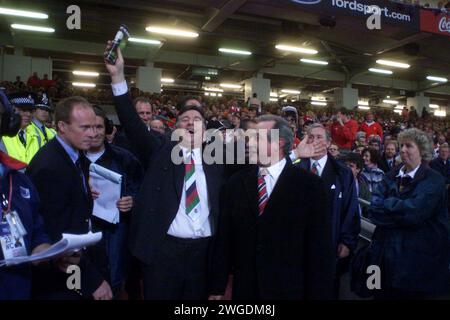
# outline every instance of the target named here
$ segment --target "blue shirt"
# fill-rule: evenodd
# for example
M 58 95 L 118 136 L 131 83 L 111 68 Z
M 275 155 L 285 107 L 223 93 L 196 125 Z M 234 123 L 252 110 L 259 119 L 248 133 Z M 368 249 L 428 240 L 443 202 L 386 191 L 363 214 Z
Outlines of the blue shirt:
M 65 151 L 66 151 L 73 162 L 75 164 L 78 159 L 79 155 L 79 151 L 75 149 L 64 141 L 57 133 L 56 138 L 60 144 L 61 144 Z

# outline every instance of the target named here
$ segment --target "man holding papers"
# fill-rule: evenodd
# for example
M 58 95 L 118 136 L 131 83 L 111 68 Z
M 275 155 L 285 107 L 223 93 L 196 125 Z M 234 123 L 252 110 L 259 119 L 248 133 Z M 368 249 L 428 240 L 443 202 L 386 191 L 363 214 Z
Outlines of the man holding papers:
M 133 204 L 133 199 L 137 194 L 143 174 L 143 170 L 140 164 L 130 151 L 105 142 L 105 128 L 109 124 L 105 113 L 100 107 L 94 106 L 94 111 L 96 115 L 96 134 L 91 142 L 91 146 L 86 155 L 91 162 L 90 169 L 90 183 L 95 200 L 94 204 L 93 215 L 101 219 L 97 224 L 103 232 L 106 246 L 110 273 L 111 286 L 113 291 L 114 297 L 118 297 L 123 289 L 124 282 L 126 278 L 129 261 L 129 255 L 127 246 L 128 238 L 127 232 L 130 218 L 130 214 Z

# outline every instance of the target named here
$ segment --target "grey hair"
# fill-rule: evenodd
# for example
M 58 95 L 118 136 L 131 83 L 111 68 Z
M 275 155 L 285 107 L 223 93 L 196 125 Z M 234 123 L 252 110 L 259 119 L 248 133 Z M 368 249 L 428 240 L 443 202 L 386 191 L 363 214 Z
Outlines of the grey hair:
M 415 143 L 418 147 L 420 153 L 423 160 L 428 161 L 432 160 L 433 156 L 433 144 L 431 140 L 427 134 L 421 130 L 414 128 L 405 130 L 398 135 L 398 140 L 400 145 L 406 141 L 411 141 Z
M 360 131 L 356 133 L 356 140 L 358 140 L 362 137 L 366 138 L 366 132 L 362 131 Z
M 326 140 L 330 142 L 331 142 L 331 137 L 330 133 L 322 124 L 318 123 L 315 123 L 308 126 L 307 130 L 307 134 L 310 135 L 313 129 L 318 128 L 320 128 L 324 130 L 326 135 Z
M 286 120 L 279 116 L 273 115 L 263 115 L 258 118 L 258 122 L 273 121 L 274 123 L 273 129 L 279 129 L 279 138 L 284 140 L 285 142 L 283 149 L 284 156 L 289 155 L 293 147 L 294 135 L 291 128 Z M 271 137 L 270 130 L 268 136 L 269 138 L 269 142 Z

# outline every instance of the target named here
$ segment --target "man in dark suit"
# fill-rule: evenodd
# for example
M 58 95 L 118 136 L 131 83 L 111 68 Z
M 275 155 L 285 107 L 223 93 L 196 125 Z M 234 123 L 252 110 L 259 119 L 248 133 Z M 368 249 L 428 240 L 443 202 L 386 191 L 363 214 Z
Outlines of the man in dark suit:
M 211 239 L 216 231 L 219 212 L 219 198 L 223 174 L 221 165 L 205 163 L 201 150 L 203 132 L 205 128 L 203 112 L 200 102 L 194 98 L 189 98 L 180 103 L 177 124 L 182 142 L 172 141 L 165 136 L 148 130 L 137 114 L 130 99 L 123 72 L 124 62 L 119 50 L 118 58 L 115 65 L 105 64 L 112 78 L 112 87 L 117 114 L 129 139 L 135 144 L 138 157 L 146 171 L 141 189 L 137 197 L 131 222 L 130 243 L 131 252 L 144 264 L 144 298 L 149 299 L 205 299 L 207 295 L 207 271 Z
M 259 140 L 257 144 L 253 139 L 250 145 L 250 159 L 257 155 L 258 165 L 236 173 L 227 184 L 223 201 L 224 209 L 221 215 L 218 232 L 215 242 L 211 277 L 210 300 L 223 299 L 228 275 L 233 271 L 233 299 L 328 299 L 332 297 L 333 286 L 335 253 L 332 243 L 328 212 L 323 183 L 318 177 L 293 165 L 287 157 L 292 147 L 293 133 L 287 122 L 282 118 L 275 116 L 262 116 L 257 125 Z M 271 129 L 276 129 L 279 134 L 279 140 L 276 135 Z
M 308 159 L 303 159 L 300 163 L 300 167 L 313 173 L 321 177 L 325 185 L 327 199 L 329 208 L 328 217 L 331 221 L 332 228 L 331 232 L 336 259 L 336 288 L 335 297 L 338 298 L 339 282 L 339 277 L 347 271 L 348 260 L 350 253 L 356 249 L 360 228 L 360 217 L 358 207 L 358 199 L 356 185 L 351 170 L 343 164 L 327 154 L 326 151 L 315 157 Z M 331 145 L 331 137 L 322 124 L 314 124 L 309 126 L 307 131 L 309 144 L 318 141 L 326 141 L 327 145 Z
M 444 143 L 440 145 L 439 150 L 439 156 L 435 159 L 433 159 L 430 163 L 430 167 L 435 170 L 439 172 L 444 178 L 447 185 L 449 185 L 450 183 L 450 170 L 449 149 L 449 145 L 446 143 Z
M 379 168 L 385 172 L 386 173 L 387 173 L 392 169 L 395 167 L 396 163 L 395 159 L 397 155 L 397 143 L 398 142 L 390 140 L 392 141 L 387 141 L 385 144 L 385 150 L 378 164 Z
M 63 233 L 80 234 L 86 233 L 91 230 L 92 198 L 88 182 L 88 162 L 83 153 L 88 149 L 95 133 L 95 114 L 90 104 L 83 97 L 71 97 L 59 102 L 55 112 L 55 121 L 57 125 L 57 136 L 48 142 L 35 156 L 27 169 L 27 173 L 37 188 L 41 201 L 39 210 L 43 216 L 47 233 L 53 242 L 60 240 Z M 106 276 L 106 260 L 104 248 L 101 243 L 82 252 L 79 264 L 81 271 L 81 292 L 76 292 L 68 289 L 66 283 L 68 275 L 54 268 L 36 271 L 34 278 L 34 289 L 36 298 L 45 299 L 80 299 L 80 294 L 85 298 L 92 297 L 97 300 L 105 300 L 113 298 Z

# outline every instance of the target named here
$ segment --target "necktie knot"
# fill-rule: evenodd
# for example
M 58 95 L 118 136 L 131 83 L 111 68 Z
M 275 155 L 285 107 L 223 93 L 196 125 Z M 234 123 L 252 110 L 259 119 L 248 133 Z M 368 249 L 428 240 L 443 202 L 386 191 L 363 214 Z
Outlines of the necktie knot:
M 319 175 L 318 169 L 319 165 L 318 161 L 314 161 L 312 164 L 311 171 L 313 173 L 316 175 Z

